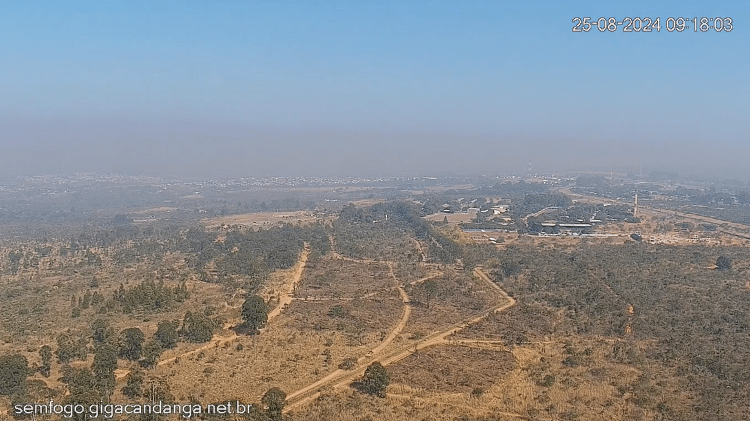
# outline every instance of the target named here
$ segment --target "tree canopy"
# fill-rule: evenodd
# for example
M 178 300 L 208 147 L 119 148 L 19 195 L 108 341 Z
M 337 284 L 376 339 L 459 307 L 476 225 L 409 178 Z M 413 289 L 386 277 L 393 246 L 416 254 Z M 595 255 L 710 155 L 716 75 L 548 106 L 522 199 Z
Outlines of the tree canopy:
M 44 345 L 39 351 L 40 358 L 41 362 L 41 365 L 39 369 L 40 373 L 46 377 L 50 376 L 52 356 L 52 348 L 48 345 Z
M 19 354 L 12 354 L 0 357 L 0 395 L 9 395 L 17 391 L 24 384 L 29 371 L 27 358 Z
M 141 358 L 142 352 L 142 347 L 145 340 L 145 335 L 139 328 L 129 328 L 124 330 L 120 334 L 118 343 L 119 345 L 119 356 L 123 358 L 135 361 Z
M 277 387 L 273 387 L 266 392 L 262 397 L 261 402 L 265 407 L 269 416 L 273 421 L 277 421 L 282 419 L 282 411 L 287 394 Z
M 213 335 L 213 331 L 216 327 L 216 323 L 206 315 L 198 313 L 193 313 L 189 311 L 185 315 L 182 327 L 179 333 L 189 342 L 200 343 L 210 341 Z
M 268 321 L 268 308 L 263 298 L 257 295 L 253 295 L 244 302 L 241 309 L 241 313 L 243 320 L 245 320 L 246 325 L 252 329 L 257 329 L 263 326 Z
M 115 387 L 115 377 L 114 372 L 117 367 L 117 351 L 114 345 L 108 343 L 104 343 L 97 346 L 92 366 L 92 370 L 95 377 L 98 390 L 102 396 L 111 396 Z
M 360 383 L 362 391 L 369 394 L 384 397 L 388 386 L 390 382 L 389 376 L 384 366 L 376 361 L 368 366 Z
M 723 271 L 727 271 L 731 270 L 732 266 L 731 259 L 726 256 L 722 255 L 717 258 L 716 262 L 716 266 L 718 270 Z
M 154 339 L 150 339 L 145 345 L 143 349 L 143 359 L 141 362 L 142 365 L 146 367 L 154 367 L 157 363 L 160 356 L 163 350 L 159 342 Z
M 154 339 L 159 342 L 159 343 L 163 349 L 170 349 L 176 347 L 179 337 L 177 330 L 179 326 L 179 320 L 171 321 L 165 320 L 160 322 L 154 335 Z

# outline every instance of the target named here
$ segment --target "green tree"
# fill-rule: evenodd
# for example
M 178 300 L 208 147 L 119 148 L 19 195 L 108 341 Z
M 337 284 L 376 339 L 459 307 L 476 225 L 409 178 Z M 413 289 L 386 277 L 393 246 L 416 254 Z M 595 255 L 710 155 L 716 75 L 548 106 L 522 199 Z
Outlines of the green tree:
M 372 395 L 376 395 L 381 397 L 385 397 L 386 389 L 390 382 L 389 376 L 384 366 L 383 367 L 377 360 L 368 366 L 360 383 L 361 388 L 364 392 Z
M 179 320 L 171 321 L 166 320 L 159 322 L 156 333 L 154 335 L 154 339 L 157 340 L 163 349 L 170 349 L 176 347 L 179 337 L 177 330 L 179 326 Z
M 95 377 L 97 388 L 101 396 L 111 396 L 115 387 L 115 377 L 114 372 L 117 368 L 117 351 L 114 345 L 108 343 L 104 343 L 97 346 L 92 367 L 92 371 Z
M 81 304 L 81 309 L 88 309 L 90 304 L 91 298 L 91 291 L 87 290 L 83 297 L 83 300 Z
M 52 348 L 48 345 L 44 345 L 39 351 L 40 358 L 41 362 L 41 366 L 39 370 L 42 375 L 46 377 L 50 377 L 52 354 Z
M 97 343 L 101 343 L 105 342 L 109 339 L 114 335 L 114 330 L 110 326 L 108 321 L 99 318 L 93 321 L 90 326 L 93 332 L 92 335 L 92 339 Z
M 180 333 L 188 341 L 198 343 L 207 342 L 211 340 L 216 323 L 207 316 L 203 314 L 193 314 L 192 312 L 188 311 L 185 315 Z
M 58 348 L 55 352 L 59 364 L 66 364 L 75 359 L 86 361 L 88 354 L 88 337 L 82 337 L 77 340 L 74 339 L 71 333 L 65 332 L 57 336 L 57 342 Z
M 91 307 L 95 308 L 104 301 L 104 299 L 103 295 L 98 293 L 98 291 L 94 291 L 91 298 Z
M 10 407 L 14 409 L 16 405 L 25 405 L 31 402 L 34 402 L 38 399 L 34 397 L 29 393 L 28 387 L 19 387 L 10 397 Z M 24 414 L 18 414 L 14 410 L 12 414 L 14 419 L 19 420 L 30 420 L 34 421 L 37 419 L 34 415 Z M 2 418 L 5 419 L 10 419 L 8 418 Z
M 257 295 L 253 295 L 244 302 L 241 309 L 241 315 L 247 326 L 252 329 L 258 329 L 266 323 L 268 319 L 268 308 L 263 298 Z
M 716 262 L 716 266 L 718 270 L 723 271 L 727 271 L 731 270 L 732 266 L 731 259 L 726 256 L 722 255 L 717 258 Z
M 126 396 L 131 398 L 135 398 L 141 396 L 143 392 L 144 374 L 140 368 L 136 367 L 127 375 L 126 380 L 126 385 L 122 389 L 122 393 Z
M 144 358 L 141 362 L 143 366 L 150 368 L 156 366 L 159 358 L 163 350 L 159 342 L 153 339 L 146 343 L 143 349 Z
M 119 356 L 123 358 L 135 361 L 141 358 L 142 352 L 142 347 L 145 340 L 145 335 L 139 328 L 129 328 L 124 330 L 120 333 L 118 342 L 119 346 Z
M 90 368 L 84 368 L 78 369 L 67 367 L 64 372 L 63 381 L 67 384 L 69 393 L 64 400 L 65 404 L 80 404 L 87 408 L 91 405 L 100 403 L 102 396 L 98 393 L 99 388 L 95 377 Z M 88 414 L 85 413 L 81 414 L 74 414 L 73 419 L 82 421 L 88 418 Z
M 10 395 L 18 391 L 22 388 L 29 373 L 28 362 L 26 358 L 19 354 L 12 354 L 10 355 L 5 355 L 0 357 L 0 395 Z
M 74 344 L 75 354 L 75 358 L 81 361 L 86 361 L 88 354 L 89 349 L 88 346 L 88 337 L 83 336 L 78 338 L 78 341 Z
M 282 418 L 282 411 L 287 394 L 277 387 L 273 387 L 266 392 L 262 397 L 261 402 L 266 408 L 269 417 L 274 421 L 280 421 Z
M 66 333 L 62 333 L 56 338 L 57 342 L 57 350 L 54 352 L 57 356 L 58 363 L 62 364 L 66 364 L 70 362 L 75 358 L 76 354 L 76 348 L 74 343 L 70 335 Z
M 438 291 L 438 285 L 436 281 L 431 279 L 424 282 L 423 286 L 426 294 L 426 304 L 429 309 L 431 299 L 437 295 Z

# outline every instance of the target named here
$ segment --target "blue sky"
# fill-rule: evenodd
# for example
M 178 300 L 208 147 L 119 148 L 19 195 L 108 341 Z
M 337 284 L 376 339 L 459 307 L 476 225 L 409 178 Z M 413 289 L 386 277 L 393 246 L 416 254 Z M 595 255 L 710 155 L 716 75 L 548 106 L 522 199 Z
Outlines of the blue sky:
M 4 3 L 0 17 L 0 117 L 1 174 L 95 171 L 194 176 L 288 175 L 405 175 L 409 174 L 523 171 L 530 159 L 540 171 L 617 167 L 719 172 L 747 180 L 744 168 L 750 153 L 748 138 L 750 52 L 747 25 L 750 7 L 737 2 L 572 2 L 519 3 L 501 2 L 286 2 L 282 1 L 52 2 Z M 662 31 L 649 33 L 571 32 L 573 17 L 661 17 Z M 667 17 L 732 17 L 733 32 L 668 32 L 665 28 Z

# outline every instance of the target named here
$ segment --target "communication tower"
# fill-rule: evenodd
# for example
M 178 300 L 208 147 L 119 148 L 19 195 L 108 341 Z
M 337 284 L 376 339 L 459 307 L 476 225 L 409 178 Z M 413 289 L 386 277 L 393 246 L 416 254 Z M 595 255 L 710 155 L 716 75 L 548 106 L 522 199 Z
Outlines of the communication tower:
M 528 168 L 528 172 L 527 177 L 530 181 L 533 178 L 532 173 L 531 161 L 529 161 Z

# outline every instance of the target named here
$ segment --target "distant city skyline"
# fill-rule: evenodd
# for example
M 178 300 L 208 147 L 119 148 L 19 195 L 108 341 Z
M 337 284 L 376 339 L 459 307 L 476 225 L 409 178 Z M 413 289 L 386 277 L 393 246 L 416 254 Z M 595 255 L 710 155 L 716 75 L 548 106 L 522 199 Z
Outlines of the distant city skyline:
M 206 3 L 92 2 L 21 2 L 5 5 L 0 20 L 2 94 L 0 98 L 0 176 L 94 171 L 99 172 L 205 178 L 253 176 L 399 176 L 436 174 L 525 173 L 530 159 L 535 171 L 608 170 L 660 170 L 748 180 L 750 111 L 748 7 L 736 2 L 588 2 L 511 5 L 500 2 L 210 2 Z M 661 31 L 648 33 L 604 32 L 573 33 L 574 17 L 660 17 Z M 733 18 L 732 32 L 668 32 L 667 17 Z

